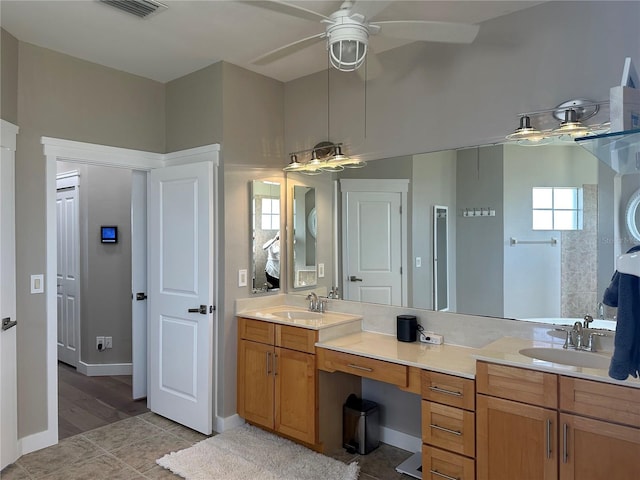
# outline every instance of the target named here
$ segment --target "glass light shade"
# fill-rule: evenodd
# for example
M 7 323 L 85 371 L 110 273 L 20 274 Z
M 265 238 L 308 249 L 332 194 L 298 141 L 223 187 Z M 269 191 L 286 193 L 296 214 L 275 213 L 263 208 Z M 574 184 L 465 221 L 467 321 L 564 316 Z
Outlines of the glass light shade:
M 546 141 L 547 137 L 539 130 L 531 126 L 530 116 L 526 115 L 520 116 L 520 126 L 511 134 L 506 136 L 506 140 L 516 141 L 523 145 L 536 145 L 541 144 Z
M 290 163 L 282 170 L 286 172 L 293 171 L 298 171 L 303 167 L 302 163 L 298 162 L 297 155 L 293 154 L 291 154 L 290 159 L 291 157 Z
M 576 138 L 588 135 L 590 133 L 590 129 L 577 120 L 577 112 L 573 109 L 569 109 L 565 111 L 565 119 L 558 128 L 553 131 L 553 134 L 558 136 L 563 140 L 572 140 Z
M 367 49 L 367 45 L 357 40 L 338 40 L 330 45 L 330 61 L 333 67 L 341 71 L 349 72 L 357 69 L 363 64 L 366 56 Z
M 369 33 L 367 27 L 347 16 L 342 16 L 327 30 L 327 47 L 329 51 L 329 57 L 331 65 L 338 70 L 347 72 L 356 70 L 363 64 L 367 53 Z

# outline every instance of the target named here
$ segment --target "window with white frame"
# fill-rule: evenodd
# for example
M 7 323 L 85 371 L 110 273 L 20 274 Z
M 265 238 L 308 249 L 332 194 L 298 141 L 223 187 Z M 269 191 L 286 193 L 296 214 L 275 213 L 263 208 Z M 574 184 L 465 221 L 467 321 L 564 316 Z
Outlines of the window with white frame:
M 262 230 L 278 230 L 280 227 L 280 201 L 278 198 L 266 197 L 262 197 L 262 203 L 261 220 Z
M 583 227 L 583 189 L 576 187 L 534 187 L 532 190 L 532 226 L 533 230 L 581 230 Z

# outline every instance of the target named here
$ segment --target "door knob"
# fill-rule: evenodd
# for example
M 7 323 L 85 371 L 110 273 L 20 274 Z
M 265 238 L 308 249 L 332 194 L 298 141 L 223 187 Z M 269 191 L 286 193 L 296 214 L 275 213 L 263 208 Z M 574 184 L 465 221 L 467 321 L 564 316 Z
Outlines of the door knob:
M 361 281 L 359 282 L 364 281 L 360 278 L 356 278 L 358 277 L 352 275 L 352 276 L 349 277 L 349 280 L 352 282 L 356 282 Z
M 205 305 L 201 305 L 197 308 L 189 308 L 188 311 L 190 313 L 199 313 L 204 315 L 207 314 L 207 306 Z

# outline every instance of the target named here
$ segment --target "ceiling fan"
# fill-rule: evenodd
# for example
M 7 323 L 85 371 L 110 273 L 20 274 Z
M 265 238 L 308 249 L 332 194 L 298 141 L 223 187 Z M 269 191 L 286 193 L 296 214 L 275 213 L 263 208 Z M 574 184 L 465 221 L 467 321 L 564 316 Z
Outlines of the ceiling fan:
M 413 41 L 453 43 L 472 43 L 479 30 L 479 25 L 417 20 L 370 21 L 393 2 L 389 1 L 344 1 L 339 9 L 328 16 L 296 5 L 276 0 L 266 1 L 247 1 L 243 2 L 254 6 L 321 23 L 325 25 L 324 31 L 283 46 L 258 57 L 252 63 L 258 65 L 266 65 L 326 39 L 330 62 L 333 67 L 342 71 L 354 71 L 364 63 L 368 51 L 372 54 L 369 45 L 369 36 L 376 34 Z

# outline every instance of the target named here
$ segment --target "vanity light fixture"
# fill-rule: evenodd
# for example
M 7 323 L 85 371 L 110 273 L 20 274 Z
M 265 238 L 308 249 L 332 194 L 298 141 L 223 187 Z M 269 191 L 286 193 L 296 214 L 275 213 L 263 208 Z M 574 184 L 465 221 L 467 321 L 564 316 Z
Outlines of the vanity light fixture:
M 297 172 L 309 175 L 317 175 L 324 172 L 331 173 L 339 172 L 347 168 L 363 168 L 367 163 L 356 158 L 352 158 L 342 153 L 342 144 L 336 144 L 324 141 L 319 143 L 311 149 L 289 153 L 291 159 L 290 163 L 283 169 L 286 172 Z M 298 161 L 298 154 L 310 153 L 311 157 L 309 161 L 305 162 Z
M 573 142 L 577 138 L 592 134 L 596 132 L 602 133 L 608 129 L 608 123 L 585 125 L 585 121 L 595 116 L 599 111 L 601 105 L 608 104 L 606 101 L 596 102 L 586 99 L 576 99 L 564 102 L 552 109 L 523 113 L 519 114 L 519 127 L 512 133 L 506 136 L 507 141 L 513 141 L 521 145 L 531 146 L 548 144 L 552 142 L 563 141 Z M 538 124 L 547 124 L 556 120 L 562 122 L 557 127 L 544 130 L 534 128 L 532 120 L 534 116 Z

